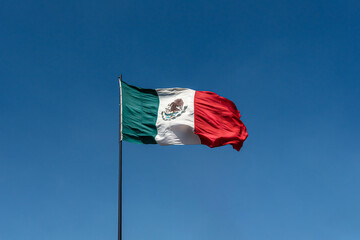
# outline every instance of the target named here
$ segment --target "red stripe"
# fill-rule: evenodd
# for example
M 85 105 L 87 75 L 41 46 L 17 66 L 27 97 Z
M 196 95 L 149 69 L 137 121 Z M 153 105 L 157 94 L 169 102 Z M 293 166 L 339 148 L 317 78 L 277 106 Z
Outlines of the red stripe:
M 195 94 L 194 104 L 195 116 L 195 132 L 200 138 L 202 143 L 212 148 L 225 145 L 230 144 L 238 151 L 239 151 L 248 135 L 246 128 L 242 121 L 240 119 L 240 114 L 233 102 L 212 92 L 204 91 L 196 91 Z

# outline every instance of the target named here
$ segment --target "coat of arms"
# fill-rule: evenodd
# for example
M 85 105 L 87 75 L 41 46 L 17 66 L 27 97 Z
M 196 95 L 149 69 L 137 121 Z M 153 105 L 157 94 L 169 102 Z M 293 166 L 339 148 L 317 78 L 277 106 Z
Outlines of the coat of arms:
M 182 99 L 176 99 L 165 108 L 165 109 L 166 110 L 161 112 L 162 118 L 163 120 L 168 121 L 172 120 L 180 116 L 181 116 L 181 114 L 185 112 L 187 108 L 187 106 L 184 106 L 184 103 Z

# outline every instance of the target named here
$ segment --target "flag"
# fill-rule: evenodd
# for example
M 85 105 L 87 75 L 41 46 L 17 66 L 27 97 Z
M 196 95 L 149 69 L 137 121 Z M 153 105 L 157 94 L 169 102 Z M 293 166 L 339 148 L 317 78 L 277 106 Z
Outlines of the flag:
M 132 86 L 120 80 L 122 111 L 121 134 L 121 139 L 126 141 L 147 144 L 174 145 L 203 144 L 212 148 L 230 144 L 238 151 L 239 151 L 248 135 L 246 128 L 240 118 L 240 114 L 233 102 L 212 92 L 206 91 L 196 91 L 191 89 L 183 88 L 145 89 Z

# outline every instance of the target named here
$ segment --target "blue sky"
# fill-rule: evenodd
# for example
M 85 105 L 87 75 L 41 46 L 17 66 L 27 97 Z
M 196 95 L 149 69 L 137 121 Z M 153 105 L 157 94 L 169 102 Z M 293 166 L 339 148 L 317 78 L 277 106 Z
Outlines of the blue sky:
M 360 151 L 359 147 L 360 121 L 360 5 L 359 1 L 141 1 L 38 1 L 13 1 L 3 2 L 0 11 L 0 127 L 0 239 L 12 240 L 25 239 L 36 240 L 117 239 L 118 93 L 117 76 L 121 73 L 127 83 L 146 88 L 184 87 L 215 92 L 235 102 L 250 134 L 239 154 L 229 146 L 212 149 L 205 146 L 175 146 L 165 147 L 124 143 L 123 240 L 153 239 L 158 240 L 218 240 L 345 239 L 360 239 Z

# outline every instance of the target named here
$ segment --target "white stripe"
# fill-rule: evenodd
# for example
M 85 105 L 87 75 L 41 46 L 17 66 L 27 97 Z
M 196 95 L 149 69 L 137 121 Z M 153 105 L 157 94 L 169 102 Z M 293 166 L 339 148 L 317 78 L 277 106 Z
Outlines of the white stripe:
M 120 114 L 119 118 L 120 116 L 119 122 L 120 120 L 120 141 L 124 140 L 123 139 L 123 122 L 122 120 L 123 116 L 123 112 L 122 97 L 122 85 L 121 80 L 119 77 L 119 82 L 120 98 Z
M 198 144 L 202 144 L 199 138 L 194 132 L 194 101 L 195 91 L 191 89 L 177 88 L 170 88 L 168 89 L 156 89 L 159 97 L 159 104 L 158 115 L 156 125 L 158 133 L 155 139 L 159 145 L 177 145 Z M 178 107 L 174 115 L 169 115 L 169 111 L 165 111 L 170 109 L 172 103 L 181 103 L 180 98 L 183 103 L 183 107 Z

